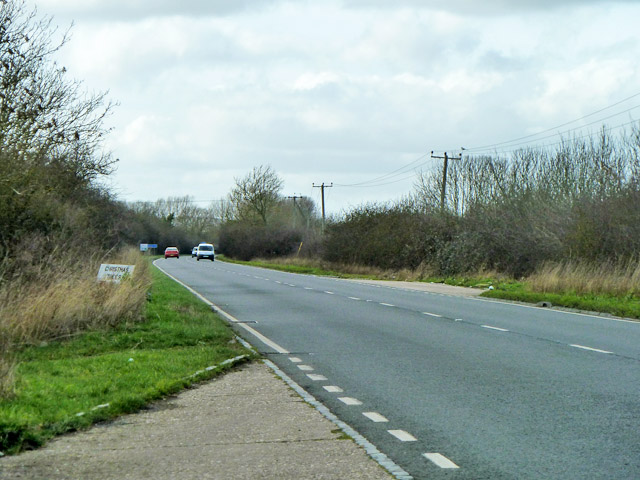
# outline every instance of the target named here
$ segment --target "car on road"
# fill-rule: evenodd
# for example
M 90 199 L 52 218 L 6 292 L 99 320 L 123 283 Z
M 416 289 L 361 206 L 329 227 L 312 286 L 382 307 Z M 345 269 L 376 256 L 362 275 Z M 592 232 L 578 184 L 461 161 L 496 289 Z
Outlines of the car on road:
M 197 256 L 198 247 L 196 246 L 192 248 L 191 256 L 192 258 Z
M 166 259 L 172 257 L 179 258 L 179 251 L 177 247 L 167 247 L 165 250 L 164 254 L 164 258 Z
M 209 259 L 214 262 L 215 258 L 215 252 L 213 244 L 204 243 L 200 243 L 197 248 L 197 252 L 196 257 L 198 261 L 201 259 Z

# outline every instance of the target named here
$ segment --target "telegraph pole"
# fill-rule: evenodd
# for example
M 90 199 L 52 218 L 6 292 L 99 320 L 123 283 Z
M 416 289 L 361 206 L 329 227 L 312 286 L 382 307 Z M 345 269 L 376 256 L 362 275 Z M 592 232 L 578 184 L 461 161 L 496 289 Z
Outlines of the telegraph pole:
M 322 222 L 324 228 L 325 220 L 325 197 L 324 192 L 326 187 L 327 188 L 333 187 L 333 182 L 329 185 L 325 185 L 324 181 L 321 185 L 317 185 L 313 184 L 311 185 L 315 188 L 320 188 L 321 190 L 321 195 L 322 217 Z
M 302 198 L 304 197 L 302 196 L 298 196 L 294 194 L 293 196 L 288 196 L 285 198 L 291 199 L 293 200 L 294 208 L 295 209 L 300 210 L 296 202 L 297 199 Z M 294 229 L 296 227 L 295 214 L 294 212 L 294 220 L 293 225 Z M 301 210 L 300 213 L 302 214 Z M 303 217 L 304 219 L 304 214 Z
M 441 209 L 443 212 L 445 208 L 445 204 L 446 186 L 447 176 L 448 162 L 449 158 L 454 159 L 461 159 L 462 155 L 455 157 L 449 157 L 446 151 L 443 156 L 434 156 L 433 151 L 431 151 L 431 158 L 438 159 L 444 159 L 443 168 L 443 176 L 441 192 Z

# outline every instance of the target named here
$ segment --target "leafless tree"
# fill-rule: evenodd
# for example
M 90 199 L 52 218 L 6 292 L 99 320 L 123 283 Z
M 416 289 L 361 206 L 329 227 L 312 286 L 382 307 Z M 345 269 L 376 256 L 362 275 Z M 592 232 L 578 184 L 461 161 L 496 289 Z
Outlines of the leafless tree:
M 261 165 L 253 168 L 251 172 L 244 177 L 235 179 L 236 184 L 231 191 L 229 195 L 229 199 L 234 208 L 236 218 L 243 220 L 259 219 L 266 225 L 268 222 L 269 215 L 274 206 L 278 203 L 283 185 L 283 181 L 270 166 Z

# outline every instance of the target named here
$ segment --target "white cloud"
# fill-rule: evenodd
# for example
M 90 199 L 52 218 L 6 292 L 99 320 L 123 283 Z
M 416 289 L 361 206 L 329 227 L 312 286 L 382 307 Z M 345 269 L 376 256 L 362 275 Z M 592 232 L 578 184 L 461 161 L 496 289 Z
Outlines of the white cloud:
M 269 163 L 287 180 L 286 190 L 311 196 L 318 194 L 312 182 L 356 183 L 390 172 L 426 152 L 500 142 L 568 121 L 638 92 L 640 83 L 640 39 L 636 33 L 640 7 L 637 2 L 605 2 L 569 0 L 506 1 L 446 0 L 389 2 L 380 0 L 198 1 L 186 2 L 152 1 L 40 0 L 40 11 L 55 15 L 55 22 L 63 26 L 76 19 L 71 42 L 60 52 L 59 59 L 74 77 L 84 79 L 88 90 L 110 90 L 110 97 L 121 102 L 110 122 L 115 128 L 108 145 L 122 161 L 114 178 L 124 199 L 143 199 L 190 194 L 200 198 L 221 198 L 231 189 L 234 176 L 241 176 L 256 165 Z M 336 210 L 365 200 L 397 198 L 411 189 L 412 179 L 374 188 L 331 188 L 329 207 Z

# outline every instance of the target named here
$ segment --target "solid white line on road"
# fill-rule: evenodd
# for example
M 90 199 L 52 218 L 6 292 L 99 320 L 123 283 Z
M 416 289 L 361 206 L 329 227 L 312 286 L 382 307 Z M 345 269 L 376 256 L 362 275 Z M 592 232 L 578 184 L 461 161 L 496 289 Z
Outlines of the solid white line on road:
M 570 344 L 571 347 L 592 351 L 600 353 L 608 354 L 612 354 L 613 352 L 595 348 L 590 347 L 576 344 Z
M 328 378 L 324 376 L 319 374 L 307 374 L 307 377 L 311 379 L 313 381 L 326 381 L 327 379 Z
M 380 303 L 380 305 L 385 306 L 391 307 L 395 307 L 395 305 L 387 303 Z
M 413 441 L 417 441 L 417 440 L 414 436 L 407 432 L 403 430 L 388 430 L 388 434 L 389 433 L 394 436 L 401 441 L 406 442 Z
M 439 453 L 425 453 L 422 455 L 435 464 L 439 467 L 445 469 L 457 469 L 460 467 L 447 458 Z
M 339 393 L 343 392 L 343 389 L 337 386 L 324 386 L 323 388 L 327 391 L 331 393 Z
M 289 357 L 289 360 L 294 363 L 300 363 L 303 361 L 300 358 L 296 357 Z
M 314 369 L 314 368 L 308 365 L 298 365 L 298 368 L 303 371 L 313 371 Z
M 339 397 L 338 400 L 339 400 L 347 405 L 353 406 L 358 405 L 362 405 L 362 402 L 354 398 L 350 397 Z
M 348 297 L 349 299 L 358 301 L 359 300 L 361 299 L 357 297 Z
M 425 315 L 441 318 L 442 316 L 442 315 L 426 312 L 421 312 Z
M 330 295 L 334 295 L 334 292 L 329 291 L 325 291 L 323 292 Z
M 363 412 L 363 415 L 370 419 L 372 421 L 377 423 L 382 422 L 388 422 L 388 419 L 382 415 L 376 412 Z
M 508 332 L 509 330 L 502 328 L 486 325 L 481 325 L 483 328 L 495 330 L 504 332 Z

